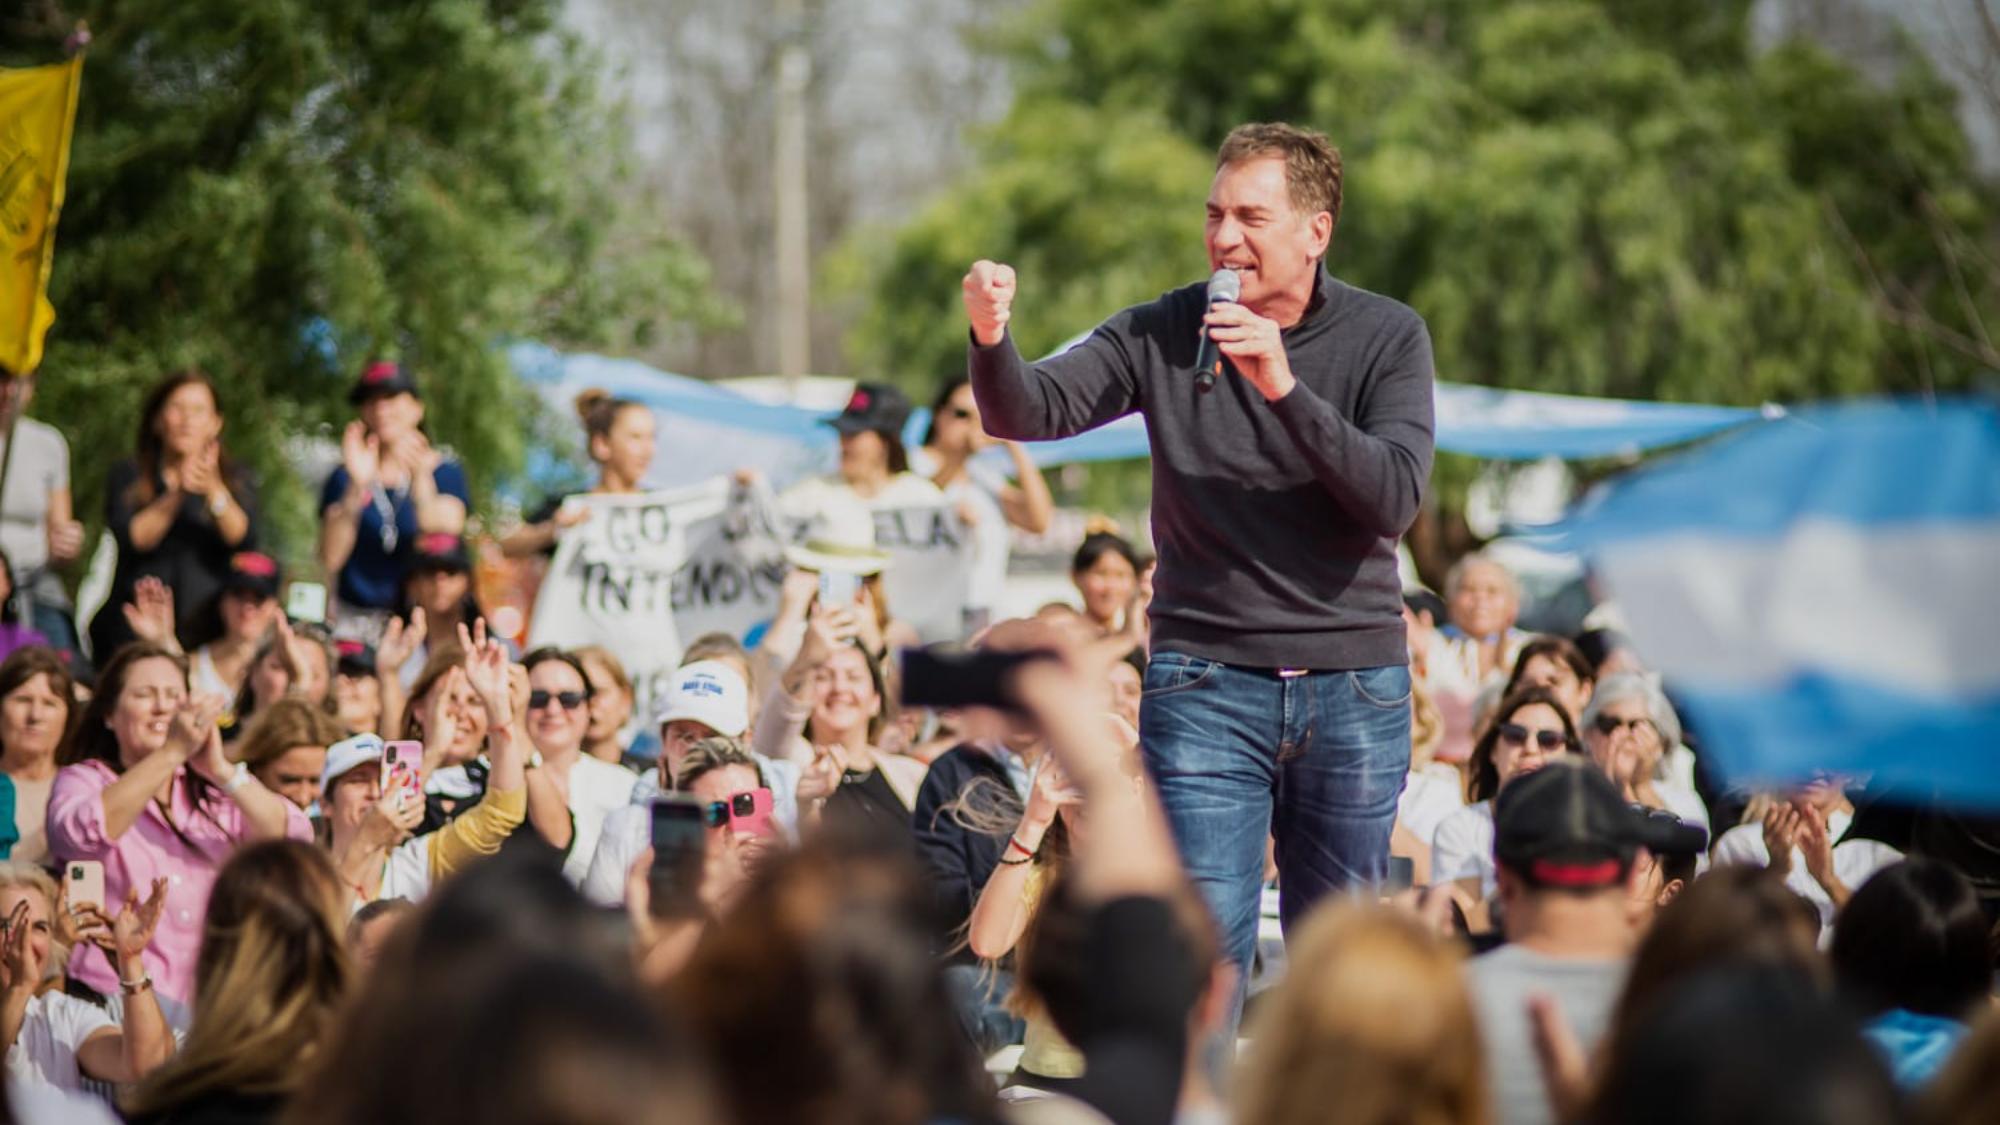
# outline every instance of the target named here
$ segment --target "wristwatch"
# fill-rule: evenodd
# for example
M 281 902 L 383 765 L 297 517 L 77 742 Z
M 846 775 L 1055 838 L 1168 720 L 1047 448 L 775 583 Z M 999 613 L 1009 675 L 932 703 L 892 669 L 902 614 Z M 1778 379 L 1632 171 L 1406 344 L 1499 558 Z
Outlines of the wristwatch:
M 249 782 L 252 776 L 247 763 L 237 762 L 235 771 L 223 785 L 225 793 L 234 794 Z

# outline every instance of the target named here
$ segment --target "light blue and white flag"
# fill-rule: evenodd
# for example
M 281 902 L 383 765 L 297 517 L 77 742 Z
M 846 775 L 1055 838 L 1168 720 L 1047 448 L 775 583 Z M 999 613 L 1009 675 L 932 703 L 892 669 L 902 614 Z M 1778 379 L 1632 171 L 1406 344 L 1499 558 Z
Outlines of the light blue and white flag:
M 2000 808 L 2000 406 L 1983 400 L 1926 405 L 1873 401 L 1800 410 L 1613 481 L 1587 497 L 1554 532 L 1557 543 L 1586 556 L 1622 606 L 1642 655 L 1661 672 L 1703 739 L 1702 746 L 1733 784 L 1805 780 L 1815 769 L 1868 776 L 1870 789 Z

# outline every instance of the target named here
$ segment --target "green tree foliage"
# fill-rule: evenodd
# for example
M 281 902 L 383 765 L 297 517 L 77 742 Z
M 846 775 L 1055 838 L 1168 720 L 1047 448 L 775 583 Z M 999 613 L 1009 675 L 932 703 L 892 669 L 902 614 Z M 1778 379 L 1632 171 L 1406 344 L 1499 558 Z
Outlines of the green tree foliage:
M 1883 87 L 1806 43 L 1753 50 L 1745 0 L 1339 0 L 1043 0 L 1010 39 L 1020 95 L 1013 113 L 985 139 L 972 172 L 866 258 L 876 309 L 854 341 L 864 360 L 924 381 L 963 362 L 955 282 L 969 260 L 986 255 L 1021 266 L 1020 340 L 1030 352 L 1086 328 L 1117 308 L 1201 276 L 1200 217 L 1214 146 L 1236 122 L 1281 119 L 1322 128 L 1344 149 L 1346 206 L 1330 262 L 1344 278 L 1410 302 L 1431 322 L 1440 378 L 1507 387 L 1656 399 L 1756 403 L 1867 391 L 1966 386 L 1983 366 L 1979 352 L 1947 341 L 1984 339 L 1981 311 L 2000 307 L 2000 272 L 1991 269 L 1996 194 L 1975 176 L 1949 91 L 1913 53 L 1900 80 Z M 1974 264 L 1986 247 L 1988 269 L 1954 268 L 1945 244 Z
M 397 356 L 419 373 L 434 439 L 457 450 L 482 493 L 519 464 L 533 407 L 496 346 L 511 336 L 539 336 L 562 344 L 604 346 L 649 333 L 672 320 L 718 315 L 702 300 L 703 264 L 676 244 L 644 233 L 618 198 L 621 118 L 597 96 L 594 62 L 558 24 L 560 0 L 314 0 L 70 0 L 66 10 L 7 25 L 5 66 L 53 61 L 73 19 L 87 18 L 95 35 L 85 70 L 51 290 L 60 318 L 50 337 L 36 412 L 64 428 L 73 446 L 80 513 L 98 517 L 105 468 L 133 448 L 139 403 L 162 372 L 197 365 L 220 385 L 230 449 L 258 472 L 286 554 L 299 559 L 310 545 L 318 481 L 299 481 L 287 466 L 286 444 L 344 421 L 346 389 L 367 357 Z
M 1875 82 L 1808 42 L 1756 49 L 1749 32 L 1750 0 L 1039 0 L 1000 45 L 1013 58 L 1018 102 L 982 142 L 970 173 L 899 230 L 857 242 L 848 264 L 865 272 L 874 307 L 851 342 L 859 360 L 924 387 L 964 362 L 957 278 L 979 256 L 1013 262 L 1021 272 L 1015 336 L 1034 355 L 1121 308 L 1202 276 L 1201 214 L 1216 144 L 1238 122 L 1282 119 L 1325 130 L 1345 154 L 1345 208 L 1329 261 L 1345 279 L 1407 301 L 1429 320 L 1440 379 L 1513 388 L 1673 401 L 1794 402 L 1860 392 L 1958 389 L 2000 365 L 2000 201 L 1975 173 L 1950 90 L 1912 48 L 1894 82 Z M 1442 455 L 1412 545 L 1432 579 L 1471 541 L 1459 512 L 1476 464 Z

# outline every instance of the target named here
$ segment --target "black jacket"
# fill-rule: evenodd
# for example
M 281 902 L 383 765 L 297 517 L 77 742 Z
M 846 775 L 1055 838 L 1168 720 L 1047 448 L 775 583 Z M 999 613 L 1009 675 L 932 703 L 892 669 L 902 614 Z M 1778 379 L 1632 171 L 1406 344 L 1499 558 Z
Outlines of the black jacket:
M 983 887 L 998 864 L 1022 806 L 1003 765 L 986 750 L 973 744 L 961 744 L 934 760 L 918 793 L 912 815 L 912 828 L 920 857 L 931 877 L 941 930 L 938 936 L 940 953 L 961 943 L 962 931 Z M 996 809 L 1006 826 L 992 836 L 965 828 L 947 809 L 977 780 L 981 778 L 981 806 Z M 955 963 L 973 960 L 969 950 L 960 949 L 952 958 Z

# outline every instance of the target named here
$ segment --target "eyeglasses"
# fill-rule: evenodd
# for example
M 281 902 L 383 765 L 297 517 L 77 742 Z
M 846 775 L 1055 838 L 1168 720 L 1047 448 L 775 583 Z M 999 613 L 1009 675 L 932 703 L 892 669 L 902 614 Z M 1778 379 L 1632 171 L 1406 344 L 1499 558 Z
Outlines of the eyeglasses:
M 1600 735 L 1612 736 L 1622 729 L 1630 730 L 1635 736 L 1643 730 L 1655 729 L 1650 719 L 1640 718 L 1620 719 L 1612 715 L 1602 714 L 1595 719 L 1594 728 Z
M 532 690 L 528 697 L 528 709 L 533 710 L 546 709 L 553 702 L 560 704 L 565 710 L 573 710 L 584 706 L 588 699 L 587 693 L 570 691 L 553 693 L 543 690 Z
M 1531 735 L 1538 747 L 1546 751 L 1556 751 L 1564 748 L 1569 740 L 1561 731 L 1543 729 L 1531 731 L 1526 726 L 1515 723 L 1505 723 L 1498 727 L 1499 737 L 1507 743 L 1518 746 L 1525 746 Z

